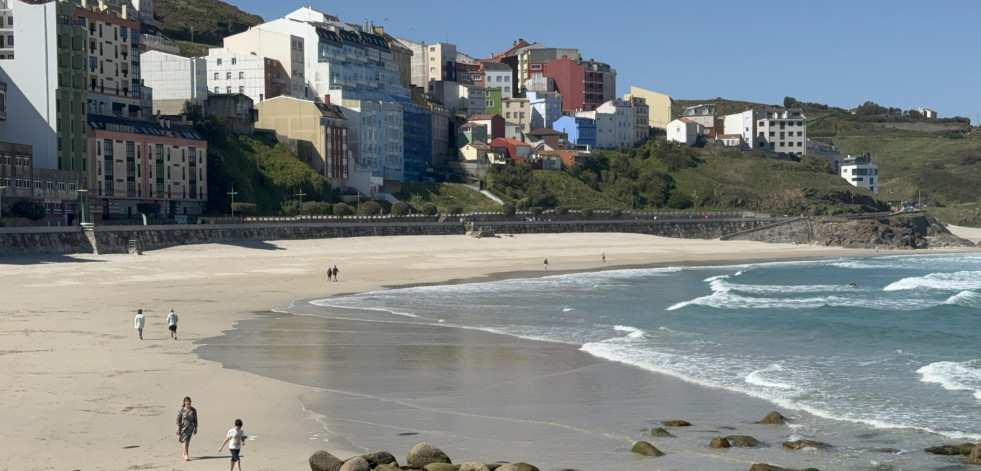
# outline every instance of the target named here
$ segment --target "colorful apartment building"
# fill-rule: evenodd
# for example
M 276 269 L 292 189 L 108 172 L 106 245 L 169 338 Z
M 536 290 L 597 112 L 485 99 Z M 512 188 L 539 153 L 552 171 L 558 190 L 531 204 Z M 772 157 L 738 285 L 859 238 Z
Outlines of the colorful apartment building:
M 207 141 L 197 133 L 193 127 L 173 124 L 167 119 L 159 123 L 89 114 L 88 152 L 92 159 L 88 174 L 90 185 L 88 193 L 89 207 L 95 221 L 135 217 L 139 214 L 138 203 L 160 203 L 161 216 L 203 214 L 207 200 Z
M 103 4 L 93 4 L 89 2 L 87 7 L 77 7 L 74 13 L 77 25 L 88 29 L 88 112 L 92 114 L 107 115 L 129 119 L 150 119 L 152 110 L 143 108 L 139 50 L 140 30 L 137 12 L 132 11 L 132 18 L 122 16 Z

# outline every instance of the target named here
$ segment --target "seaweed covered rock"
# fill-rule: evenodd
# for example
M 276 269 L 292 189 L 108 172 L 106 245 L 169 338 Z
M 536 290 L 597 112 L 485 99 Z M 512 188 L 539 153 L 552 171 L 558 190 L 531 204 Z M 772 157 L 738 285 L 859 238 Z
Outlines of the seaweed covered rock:
M 691 426 L 692 424 L 684 420 L 676 419 L 670 420 L 665 420 L 661 422 L 663 426 L 670 427 L 680 427 Z
M 733 447 L 747 448 L 760 446 L 761 442 L 753 437 L 746 435 L 732 435 L 725 437 Z
M 781 425 L 786 423 L 787 419 L 778 412 L 772 411 L 767 413 L 765 417 L 755 423 L 762 424 L 770 424 Z
M 820 450 L 826 450 L 831 448 L 832 446 L 826 443 L 809 440 L 797 440 L 795 441 L 791 441 L 783 442 L 783 447 L 788 449 L 795 450 L 799 450 L 805 448 L 814 448 Z
M 711 439 L 709 446 L 716 449 L 730 448 L 731 446 L 730 442 L 724 437 L 717 436 Z
M 971 443 L 966 443 L 958 445 L 943 445 L 926 448 L 924 451 L 931 454 L 951 456 L 969 456 L 975 448 L 975 444 Z
M 796 471 L 791 469 L 776 466 L 763 463 L 754 463 L 749 469 L 749 471 Z
M 440 449 L 428 443 L 419 443 L 410 450 L 407 455 L 407 463 L 409 467 L 422 468 L 431 463 L 451 463 L 450 458 Z
M 664 452 L 662 452 L 651 444 L 647 442 L 643 441 L 638 441 L 632 447 L 631 451 L 635 453 L 647 456 L 662 456 Z
M 308 460 L 312 471 L 339 471 L 343 465 L 345 463 L 335 456 L 324 450 L 318 450 L 311 455 Z
M 664 429 L 663 428 L 655 427 L 656 428 L 652 428 L 650 432 L 652 436 L 657 437 L 672 437 L 673 435 Z
M 460 463 L 459 471 L 491 471 L 489 467 L 483 463 L 475 462 L 466 462 L 461 464 Z

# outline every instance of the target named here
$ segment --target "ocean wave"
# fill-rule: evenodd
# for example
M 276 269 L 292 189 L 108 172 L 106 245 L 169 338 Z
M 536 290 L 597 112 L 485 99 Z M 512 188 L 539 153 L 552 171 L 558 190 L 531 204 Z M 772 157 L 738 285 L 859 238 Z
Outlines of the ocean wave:
M 931 363 L 918 369 L 917 373 L 921 375 L 921 382 L 938 384 L 944 389 L 950 391 L 964 391 L 971 392 L 976 399 L 981 401 L 981 360 L 973 360 L 964 362 L 953 362 L 947 361 Z
M 633 327 L 627 326 L 617 325 L 613 327 L 615 331 L 624 332 L 628 332 L 627 338 L 636 339 L 643 338 L 645 334 L 644 330 Z
M 958 305 L 963 307 L 974 308 L 981 307 L 981 294 L 974 291 L 961 291 L 961 292 L 948 298 L 944 303 L 950 305 Z
M 774 364 L 765 368 L 752 371 L 745 376 L 745 381 L 750 384 L 767 388 L 775 388 L 785 390 L 792 390 L 795 386 L 779 381 L 773 377 L 784 372 L 784 368 L 778 364 Z
M 668 311 L 676 310 L 691 306 L 701 306 L 720 309 L 815 309 L 823 307 L 846 307 L 876 310 L 886 310 L 909 311 L 924 309 L 938 305 L 937 301 L 920 298 L 879 298 L 855 297 L 831 295 L 794 298 L 790 297 L 782 297 L 772 298 L 745 296 L 729 290 L 721 290 L 708 295 L 685 301 L 679 302 L 667 308 Z
M 922 288 L 931 289 L 941 291 L 960 291 L 981 289 L 981 271 L 960 271 L 949 273 L 933 273 L 923 276 L 903 278 L 886 286 L 883 291 L 893 291 L 912 290 Z

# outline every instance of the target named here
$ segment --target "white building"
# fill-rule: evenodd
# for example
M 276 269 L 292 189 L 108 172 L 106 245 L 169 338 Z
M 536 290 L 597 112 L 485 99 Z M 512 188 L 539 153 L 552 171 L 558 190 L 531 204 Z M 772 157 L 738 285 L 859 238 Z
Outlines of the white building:
M 937 112 L 931 109 L 921 107 L 917 111 L 925 118 L 937 118 Z
M 456 81 L 456 63 L 459 54 L 454 44 L 442 43 L 427 44 L 423 42 L 417 42 L 399 37 L 396 41 L 402 46 L 412 51 L 411 61 L 411 76 L 410 83 L 415 86 L 421 87 L 427 92 L 431 92 L 432 82 L 445 81 Z
M 677 142 L 682 143 L 690 147 L 696 145 L 701 125 L 687 118 L 680 118 L 670 122 L 667 128 L 666 137 L 669 142 Z
M 214 94 L 228 94 L 241 93 L 252 99 L 255 104 L 271 98 L 284 95 L 289 96 L 291 92 L 291 81 L 284 68 L 278 60 L 260 56 L 254 54 L 231 51 L 216 48 L 210 50 L 207 59 L 207 89 Z
M 311 99 L 318 95 L 307 86 L 306 75 L 306 54 L 307 44 L 303 37 L 288 33 L 286 28 L 268 29 L 261 27 L 270 23 L 264 23 L 241 33 L 223 38 L 223 50 L 233 52 L 243 53 L 271 59 L 276 61 L 280 64 L 289 80 L 286 93 L 281 94 L 300 98 Z M 252 97 L 254 102 L 262 101 L 256 97 Z M 215 54 L 213 48 L 208 54 Z M 209 89 L 214 90 L 212 85 Z M 263 98 L 272 98 L 268 96 Z
M 518 137 L 512 137 L 517 140 L 523 140 L 522 136 L 528 133 L 532 130 L 531 125 L 531 113 L 529 100 L 525 98 L 514 98 L 510 99 L 506 98 L 502 100 L 501 106 L 502 114 L 507 124 L 517 126 L 520 131 Z
M 484 89 L 497 89 L 501 90 L 502 99 L 510 99 L 515 96 L 512 89 L 513 73 L 511 67 L 504 63 L 491 61 L 482 61 L 481 65 L 484 71 Z
M 637 138 L 635 131 L 635 111 L 630 102 L 620 99 L 615 99 L 606 102 L 591 111 L 582 111 L 575 113 L 576 117 L 593 119 L 596 123 L 596 148 L 607 148 L 630 147 L 636 144 Z
M 854 186 L 868 189 L 877 195 L 879 185 L 877 173 L 877 165 L 871 163 L 870 154 L 866 153 L 859 156 L 853 156 L 849 155 L 842 159 L 840 167 L 840 176 Z
M 744 140 L 752 149 L 799 155 L 804 155 L 806 151 L 807 134 L 806 129 L 806 118 L 799 108 L 767 107 L 769 108 L 751 109 L 740 113 L 724 116 L 724 134 L 740 134 Z
M 529 101 L 531 116 L 531 129 L 534 130 L 545 127 L 550 128 L 555 121 L 562 117 L 562 112 L 561 108 L 562 100 L 561 96 L 557 93 L 541 92 L 528 92 L 526 95 Z
M 150 51 L 140 54 L 140 60 L 144 84 L 153 89 L 153 114 L 173 115 L 180 114 L 186 102 L 202 105 L 208 94 L 207 66 L 205 58 L 189 58 L 157 51 Z

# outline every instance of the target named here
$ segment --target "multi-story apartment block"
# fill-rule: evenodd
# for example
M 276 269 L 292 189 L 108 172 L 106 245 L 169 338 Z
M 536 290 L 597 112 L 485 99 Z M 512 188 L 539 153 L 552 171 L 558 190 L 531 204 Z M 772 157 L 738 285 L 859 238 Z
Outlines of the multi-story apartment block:
M 531 116 L 530 101 L 526 98 L 514 98 L 510 99 L 502 99 L 501 114 L 507 123 L 515 125 L 519 127 L 522 136 L 532 130 L 531 125 Z M 520 136 L 515 138 L 520 140 Z
M 350 133 L 348 121 L 341 107 L 327 103 L 321 103 L 285 96 L 280 96 L 255 104 L 259 116 L 255 126 L 273 131 L 295 143 L 297 156 L 318 172 L 334 186 L 339 186 L 348 178 L 350 154 L 349 139 Z
M 616 80 L 616 72 L 609 65 L 593 61 L 573 60 L 568 58 L 552 59 L 543 64 L 541 74 L 554 80 L 556 91 L 562 95 L 563 101 L 563 111 L 567 112 L 586 111 L 594 110 L 597 106 L 615 98 Z M 533 74 L 540 73 L 533 70 Z
M 485 89 L 500 89 L 502 99 L 509 99 L 514 97 L 515 95 L 512 85 L 513 72 L 510 66 L 506 64 L 487 60 L 480 62 L 483 76 L 484 86 Z
M 854 186 L 865 188 L 877 195 L 879 187 L 877 173 L 877 165 L 871 162 L 870 154 L 865 153 L 859 156 L 853 156 L 849 155 L 842 159 L 840 169 L 840 176 L 850 183 Z
M 214 94 L 227 94 L 240 93 L 249 97 L 256 103 L 279 96 L 285 95 L 289 96 L 291 92 L 291 81 L 282 63 L 275 59 L 252 54 L 218 49 L 211 49 L 206 57 L 207 63 L 207 89 Z
M 9 213 L 9 208 L 18 201 L 23 200 L 42 204 L 45 208 L 45 220 L 51 224 L 66 225 L 73 224 L 77 218 L 79 172 L 36 168 L 33 161 L 33 150 L 30 145 L 5 142 L 0 142 L 0 214 Z
M 0 126 L 0 141 L 31 145 L 34 167 L 44 169 L 57 169 L 82 173 L 81 186 L 87 188 L 84 176 L 87 167 L 85 138 L 87 77 L 87 29 L 78 26 L 74 17 L 75 7 L 71 2 L 28 3 L 20 1 L 7 1 L 2 6 L 8 7 L 1 12 L 5 26 L 12 26 L 13 33 L 8 33 L 5 42 L 13 45 L 15 50 L 0 58 L 0 81 L 7 83 L 9 88 L 5 104 L 10 118 Z
M 644 99 L 648 107 L 648 126 L 654 128 L 663 129 L 667 129 L 667 125 L 672 121 L 671 103 L 672 103 L 670 96 L 641 88 L 639 87 L 631 86 L 629 97 L 639 97 Z
M 596 148 L 607 148 L 628 147 L 636 144 L 636 126 L 634 110 L 630 102 L 619 99 L 615 99 L 602 104 L 594 110 L 577 112 L 576 116 L 595 120 L 596 126 Z
M 223 50 L 241 53 L 272 59 L 281 65 L 289 79 L 288 92 L 281 94 L 299 98 L 312 99 L 319 95 L 308 86 L 306 75 L 306 66 L 308 45 L 304 37 L 289 33 L 287 28 L 275 29 L 266 29 L 259 27 L 254 27 L 241 33 L 223 38 Z M 254 101 L 259 102 L 258 97 L 252 97 Z M 214 54 L 213 50 L 208 54 Z
M 457 50 L 455 45 L 447 43 L 426 44 L 425 42 L 417 42 L 406 39 L 400 38 L 396 40 L 404 47 L 412 51 L 411 62 L 411 84 L 422 88 L 427 92 L 431 91 L 431 82 L 442 81 L 457 81 Z
M 207 64 L 205 58 L 189 58 L 157 51 L 149 51 L 141 54 L 141 63 L 144 85 L 152 88 L 153 92 L 152 108 L 154 114 L 175 115 L 180 114 L 186 102 L 202 106 L 208 94 Z
M 651 126 L 649 125 L 650 117 L 650 108 L 647 104 L 646 99 L 642 97 L 626 94 L 623 100 L 628 103 L 630 107 L 634 109 L 634 145 L 645 142 L 651 137 Z
M 481 114 L 485 113 L 487 104 L 486 100 L 487 96 L 487 92 L 484 88 L 452 82 L 438 81 L 433 84 L 432 90 L 429 94 L 436 102 L 441 104 L 450 110 L 455 114 L 464 118 L 474 114 Z
M 804 155 L 807 141 L 806 118 L 799 108 L 774 107 L 751 109 L 741 113 L 725 116 L 724 120 L 725 134 L 740 134 L 752 149 L 799 155 Z
M 124 217 L 133 217 L 139 214 L 136 204 L 144 202 L 160 203 L 162 216 L 203 214 L 207 198 L 207 142 L 190 126 L 171 125 L 169 120 L 160 123 L 89 114 L 89 153 L 93 161 L 88 173 L 91 186 L 88 192 L 90 209 L 96 221 Z
M 431 115 L 432 165 L 436 173 L 445 171 L 448 161 L 456 155 L 456 147 L 450 144 L 455 142 L 453 127 L 454 127 L 454 116 L 452 111 L 431 99 L 429 95 L 423 95 L 417 92 L 417 88 L 413 93 L 412 98 L 418 105 L 429 110 Z
M 15 37 L 14 30 L 14 17 L 10 2 L 18 0 L 0 0 L 0 60 L 5 59 L 14 59 L 14 53 Z
M 530 127 L 533 131 L 544 127 L 550 128 L 555 121 L 562 117 L 562 100 L 560 95 L 556 93 L 540 92 L 528 92 L 526 95 L 529 101 L 529 105 L 531 116 Z
M 85 27 L 88 31 L 88 79 L 89 91 L 88 95 L 89 113 L 132 119 L 150 119 L 151 110 L 144 110 L 141 98 L 141 82 L 139 44 L 140 36 L 138 12 L 122 7 L 122 14 L 116 13 L 103 2 L 93 5 L 94 2 L 87 2 L 85 7 L 75 8 L 75 15 L 78 26 Z
M 456 75 L 458 83 L 483 88 L 485 87 L 485 78 L 482 65 L 479 63 L 458 62 Z
M 398 67 L 400 83 L 403 88 L 409 89 L 412 87 L 411 80 L 413 50 L 406 47 L 397 39 L 386 33 L 383 27 L 372 25 L 372 32 L 383 37 L 391 50 L 394 62 Z
M 537 44 L 529 44 L 514 51 L 514 54 L 518 57 L 517 64 L 518 68 L 516 71 L 518 87 L 524 87 L 527 80 L 529 79 L 547 76 L 545 72 L 545 64 L 551 60 L 560 59 L 568 59 L 573 61 L 577 61 L 581 60 L 581 55 L 577 48 L 548 48 L 536 43 Z

